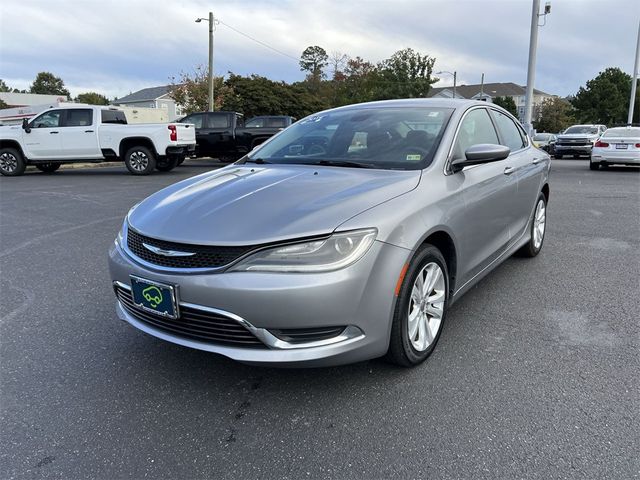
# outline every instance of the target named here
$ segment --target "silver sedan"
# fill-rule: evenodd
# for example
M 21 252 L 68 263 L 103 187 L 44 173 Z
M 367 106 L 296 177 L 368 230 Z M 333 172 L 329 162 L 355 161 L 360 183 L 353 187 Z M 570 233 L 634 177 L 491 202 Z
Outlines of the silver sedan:
M 534 146 L 516 119 L 496 105 L 464 100 L 412 99 L 354 105 L 317 113 L 292 125 L 232 165 L 185 180 L 155 193 L 131 209 L 108 255 L 119 318 L 150 335 L 184 346 L 213 352 L 250 364 L 321 366 L 349 363 L 386 355 L 392 361 L 409 367 L 425 360 L 437 344 L 449 307 L 496 266 L 516 252 L 534 258 L 543 246 L 549 190 L 549 156 Z

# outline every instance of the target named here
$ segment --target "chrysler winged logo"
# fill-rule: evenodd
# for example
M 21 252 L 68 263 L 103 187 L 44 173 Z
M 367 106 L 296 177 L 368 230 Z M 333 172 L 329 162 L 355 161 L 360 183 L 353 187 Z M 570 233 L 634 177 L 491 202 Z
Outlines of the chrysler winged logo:
M 195 252 L 187 252 L 172 250 L 168 250 L 144 243 L 141 244 L 150 251 L 156 254 L 169 257 L 184 257 L 191 256 L 195 255 Z

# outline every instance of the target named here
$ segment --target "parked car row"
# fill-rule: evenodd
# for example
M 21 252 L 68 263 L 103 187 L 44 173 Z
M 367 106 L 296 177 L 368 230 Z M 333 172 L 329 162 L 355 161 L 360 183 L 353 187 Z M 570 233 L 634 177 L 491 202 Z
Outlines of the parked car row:
M 56 171 L 62 164 L 82 162 L 123 161 L 130 172 L 135 175 L 146 175 L 156 171 L 170 171 L 190 156 L 200 157 L 207 156 L 215 157 L 227 162 L 236 160 L 296 121 L 292 116 L 266 116 L 254 117 L 245 123 L 243 115 L 235 112 L 210 112 L 194 113 L 174 123 L 162 124 L 128 124 L 124 112 L 112 107 L 66 104 L 50 108 L 19 125 L 5 126 L 0 131 L 0 174 L 7 176 L 17 176 L 23 173 L 28 165 L 33 165 L 41 171 L 50 173 Z

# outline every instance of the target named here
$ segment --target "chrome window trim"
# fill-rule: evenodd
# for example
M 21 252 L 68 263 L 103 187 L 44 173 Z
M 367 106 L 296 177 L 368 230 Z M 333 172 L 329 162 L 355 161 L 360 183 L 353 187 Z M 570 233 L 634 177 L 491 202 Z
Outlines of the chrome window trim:
M 186 302 L 178 302 L 179 306 L 212 313 L 223 316 L 240 324 L 248 330 L 268 347 L 272 349 L 281 350 L 287 350 L 327 346 L 349 340 L 364 338 L 364 333 L 357 327 L 353 325 L 349 325 L 337 336 L 322 340 L 310 342 L 298 343 L 290 343 L 276 337 L 266 329 L 256 327 L 242 317 L 233 313 L 224 310 Z M 121 288 L 131 292 L 131 286 L 119 281 L 114 281 L 113 284 Z M 118 299 L 117 301 L 126 313 L 126 311 Z M 146 280 L 152 282 L 154 280 Z

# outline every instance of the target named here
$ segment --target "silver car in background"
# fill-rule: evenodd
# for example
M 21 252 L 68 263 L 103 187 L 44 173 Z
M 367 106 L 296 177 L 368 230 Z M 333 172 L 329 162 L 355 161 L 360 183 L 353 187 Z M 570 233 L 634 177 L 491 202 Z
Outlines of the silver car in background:
M 597 170 L 601 167 L 606 167 L 613 164 L 628 165 L 640 165 L 640 127 L 618 127 L 607 129 L 595 144 L 592 151 L 590 161 L 590 170 Z
M 449 307 L 490 271 L 515 252 L 534 257 L 543 247 L 549 191 L 549 155 L 534 147 L 516 119 L 499 107 L 469 100 L 413 99 L 358 104 L 317 113 L 294 124 L 232 165 L 179 182 L 148 197 L 129 212 L 109 253 L 111 275 L 117 300 L 117 316 L 139 329 L 166 341 L 219 354 L 250 364 L 325 366 L 354 362 L 385 355 L 399 365 L 412 366 L 425 360 L 437 344 Z

